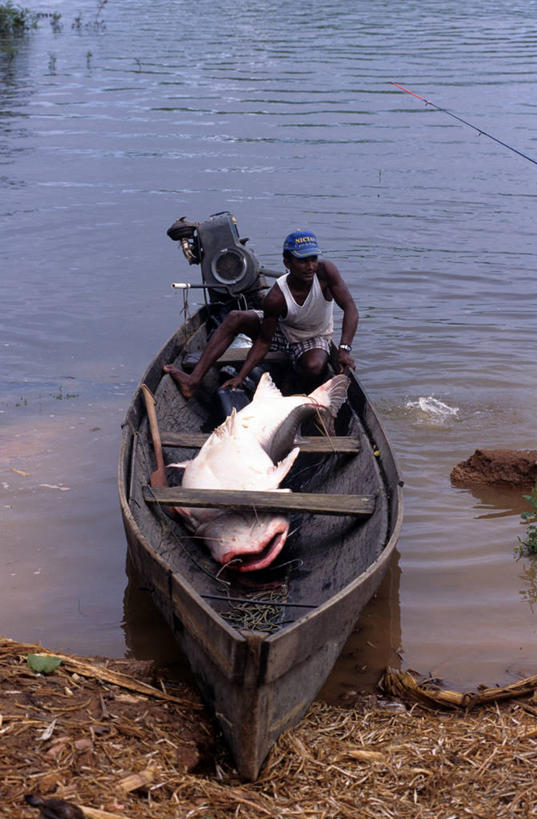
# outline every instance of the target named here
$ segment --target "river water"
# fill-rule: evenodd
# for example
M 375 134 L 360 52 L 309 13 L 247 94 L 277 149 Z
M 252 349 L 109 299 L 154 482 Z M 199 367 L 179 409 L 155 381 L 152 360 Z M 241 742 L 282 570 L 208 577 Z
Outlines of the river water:
M 324 695 L 351 702 L 355 691 L 372 684 L 386 663 L 431 674 L 458 688 L 508 682 L 536 672 L 537 564 L 513 556 L 525 503 L 520 492 L 455 490 L 449 478 L 452 467 L 479 447 L 535 448 L 537 255 L 535 245 L 536 165 L 390 85 L 396 81 L 537 159 L 536 2 L 480 0 L 369 2 L 365 0 L 234 2 L 154 0 L 91 1 L 39 0 L 32 9 L 62 15 L 59 28 L 44 17 L 35 31 L 0 50 L 0 212 L 2 288 L 0 323 L 1 526 L 0 633 L 79 654 L 172 656 L 166 631 L 134 581 L 127 591 L 126 546 L 120 518 L 115 477 L 121 419 L 145 366 L 179 323 L 180 304 L 169 282 L 198 279 L 198 268 L 189 268 L 164 232 L 179 215 L 201 220 L 216 212 L 230 209 L 264 265 L 278 267 L 284 234 L 300 226 L 316 230 L 326 256 L 338 264 L 360 308 L 361 321 L 355 347 L 360 377 L 383 419 L 405 477 L 405 521 L 397 558 L 376 600 L 366 609 Z

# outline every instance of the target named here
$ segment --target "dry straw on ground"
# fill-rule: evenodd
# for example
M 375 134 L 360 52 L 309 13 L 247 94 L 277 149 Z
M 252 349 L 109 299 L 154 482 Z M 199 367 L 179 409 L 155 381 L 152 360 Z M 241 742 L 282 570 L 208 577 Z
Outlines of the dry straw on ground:
M 26 665 L 27 653 L 45 651 L 37 647 L 5 640 L 0 641 L 0 735 L 1 739 L 0 814 L 7 817 L 38 817 L 38 810 L 24 803 L 26 793 L 45 800 L 56 798 L 82 807 L 82 815 L 95 819 L 154 817 L 217 819 L 224 817 L 384 817 L 537 817 L 537 702 L 528 690 L 521 699 L 453 711 L 433 709 L 430 701 L 405 705 L 401 701 L 367 696 L 352 710 L 316 702 L 298 727 L 279 738 L 256 783 L 241 783 L 234 773 L 230 760 L 195 692 L 166 680 L 151 679 L 154 689 L 116 671 L 127 668 L 148 679 L 146 664 L 84 661 L 63 656 L 62 665 L 49 677 L 36 676 Z M 393 676 L 392 685 L 421 687 Z

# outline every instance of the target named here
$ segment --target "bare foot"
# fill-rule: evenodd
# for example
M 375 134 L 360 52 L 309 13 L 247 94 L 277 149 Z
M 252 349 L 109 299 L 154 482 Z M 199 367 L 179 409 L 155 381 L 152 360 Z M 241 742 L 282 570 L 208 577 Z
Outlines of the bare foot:
M 181 393 L 186 400 L 194 396 L 198 386 L 198 382 L 190 375 L 172 365 L 163 365 L 163 372 L 171 375 L 171 376 L 177 384 Z

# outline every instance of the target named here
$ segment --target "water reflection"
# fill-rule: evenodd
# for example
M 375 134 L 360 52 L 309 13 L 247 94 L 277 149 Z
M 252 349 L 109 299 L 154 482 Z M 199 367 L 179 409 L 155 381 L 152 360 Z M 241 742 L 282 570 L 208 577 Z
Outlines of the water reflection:
M 401 570 L 399 564 L 400 554 L 395 550 L 387 572 L 377 592 L 364 609 L 335 667 L 318 696 L 330 702 L 351 705 L 357 700 L 360 693 L 374 691 L 381 675 L 386 667 L 401 668 L 402 654 L 401 616 L 399 594 Z
M 529 606 L 532 615 L 535 614 L 535 607 L 537 604 L 537 555 L 519 559 L 522 561 L 522 571 L 519 576 L 524 585 L 520 592 L 520 596 Z
M 476 519 L 487 520 L 518 515 L 528 510 L 528 504 L 523 495 L 527 493 L 522 487 L 514 488 L 506 487 L 484 486 L 478 486 L 467 490 L 477 502 L 474 508 L 479 514 L 476 515 Z M 481 510 L 491 510 L 482 512 Z
M 35 86 L 24 81 L 29 71 L 29 58 L 28 45 L 21 37 L 10 40 L 8 45 L 0 38 L 0 164 L 4 166 L 15 164 L 15 160 L 20 160 L 33 149 L 27 143 L 31 133 L 24 123 L 29 117 L 20 109 L 27 105 L 35 92 Z M 0 187 L 17 188 L 25 187 L 27 183 L 23 176 L 10 176 L 4 173 L 0 177 Z
M 406 509 L 408 526 L 399 543 L 403 553 L 402 595 L 404 667 L 443 678 L 448 688 L 472 689 L 481 683 L 489 685 L 505 684 L 537 672 L 534 650 L 537 623 L 535 619 L 535 569 L 531 558 L 522 564 L 516 558 L 517 535 L 522 534 L 519 515 L 527 506 L 522 489 L 483 487 L 461 490 L 452 487 L 446 508 L 435 515 L 421 513 L 414 505 L 421 495 L 414 490 L 408 493 Z
M 157 662 L 187 664 L 173 636 L 172 631 L 154 603 L 151 596 L 151 590 L 143 584 L 141 579 L 134 569 L 129 553 L 127 556 L 125 570 L 128 582 L 124 592 L 123 603 L 123 617 L 121 625 L 123 629 L 127 650 L 124 656 L 140 660 L 153 660 Z

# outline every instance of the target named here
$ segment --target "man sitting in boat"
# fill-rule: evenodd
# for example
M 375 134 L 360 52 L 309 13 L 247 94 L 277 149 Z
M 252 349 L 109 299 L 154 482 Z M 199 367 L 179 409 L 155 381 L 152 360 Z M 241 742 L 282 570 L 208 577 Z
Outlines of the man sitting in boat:
M 333 301 L 343 310 L 341 337 L 338 352 L 339 373 L 347 366 L 355 369 L 355 364 L 350 354 L 358 322 L 358 311 L 350 293 L 335 264 L 328 260 L 318 259 L 320 253 L 316 235 L 310 231 L 295 231 L 286 237 L 283 248 L 283 260 L 288 272 L 277 280 L 264 299 L 263 310 L 233 310 L 214 332 L 193 371 L 189 374 L 171 365 L 166 365 L 162 368 L 173 377 L 184 397 L 188 399 L 194 395 L 205 373 L 241 332 L 252 339 L 253 344 L 238 374 L 223 385 L 236 389 L 255 366 L 262 362 L 269 350 L 285 352 L 302 381 L 303 391 L 308 392 L 322 382 L 325 376 L 333 332 Z

